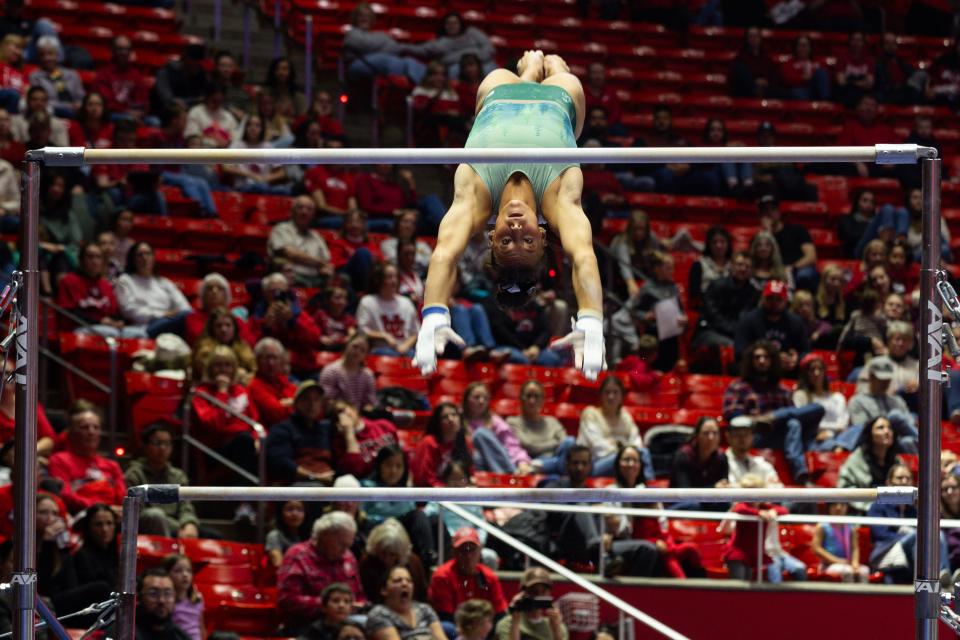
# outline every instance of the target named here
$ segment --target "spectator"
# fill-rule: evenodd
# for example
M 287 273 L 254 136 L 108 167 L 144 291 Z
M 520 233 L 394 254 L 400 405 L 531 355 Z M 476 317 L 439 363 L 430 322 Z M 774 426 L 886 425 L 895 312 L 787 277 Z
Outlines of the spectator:
M 898 394 L 914 401 L 918 389 L 919 379 L 919 362 L 912 354 L 914 350 L 914 327 L 908 322 L 900 320 L 893 320 L 887 323 L 886 336 L 887 355 L 893 365 L 894 375 L 889 385 L 888 394 Z M 863 392 L 869 389 L 868 376 L 865 367 L 857 377 L 857 390 Z
M 857 99 L 854 117 L 848 117 L 838 138 L 837 144 L 847 146 L 854 146 L 882 144 L 886 141 L 898 139 L 893 129 L 879 118 L 879 105 L 876 98 L 870 94 L 864 94 Z M 878 177 L 892 174 L 892 166 L 886 168 L 871 164 L 859 162 L 854 164 L 855 174 L 860 177 L 866 177 L 871 176 Z
M 42 114 L 48 117 L 50 132 L 49 141 L 52 146 L 69 146 L 68 120 L 50 115 L 51 109 L 49 105 L 49 94 L 43 86 L 29 86 L 26 95 L 25 108 L 20 110 L 19 114 L 11 117 L 11 129 L 14 139 L 25 144 L 30 138 L 29 128 L 31 119 L 35 114 Z M 17 157 L 17 161 L 22 161 L 23 155 Z
M 748 250 L 751 260 L 751 281 L 758 290 L 762 290 L 769 281 L 780 281 L 786 283 L 788 289 L 794 289 L 793 280 L 788 280 L 789 272 L 785 269 L 779 247 L 773 234 L 768 231 L 760 230 L 752 238 Z
M 314 166 L 306 170 L 303 179 L 305 191 L 312 197 L 321 215 L 315 224 L 322 228 L 340 228 L 347 212 L 358 208 L 356 180 L 356 174 L 352 167 L 345 165 L 324 164 Z M 326 138 L 323 147 L 332 149 L 344 147 L 340 140 Z
M 784 221 L 777 198 L 772 195 L 764 195 L 757 202 L 761 228 L 773 234 L 789 279 L 795 283 L 797 288 L 812 291 L 816 289 L 819 276 L 816 269 L 817 254 L 815 245 L 806 227 Z
M 521 414 L 507 418 L 507 423 L 519 443 L 531 458 L 531 466 L 535 472 L 558 476 L 564 470 L 566 454 L 575 443 L 575 438 L 567 434 L 563 426 L 555 417 L 543 414 L 545 390 L 542 384 L 535 380 L 526 380 L 520 388 Z
M 436 569 L 431 579 L 429 587 L 429 600 L 441 620 L 451 622 L 458 606 L 464 601 L 476 598 L 489 601 L 497 615 L 505 613 L 507 608 L 499 579 L 495 572 L 480 562 L 481 547 L 477 531 L 468 527 L 463 527 L 454 534 L 452 544 L 454 557 Z
M 795 291 L 793 300 L 789 309 L 801 320 L 806 334 L 810 343 L 813 348 L 823 348 L 823 340 L 824 336 L 828 337 L 833 327 L 827 322 L 816 317 L 814 298 L 810 291 L 802 289 Z
M 487 600 L 473 599 L 462 603 L 457 608 L 454 617 L 457 638 L 464 640 L 483 640 L 489 636 L 494 627 L 494 613 L 493 608 Z
M 467 429 L 458 406 L 443 401 L 434 408 L 425 431 L 425 435 L 418 443 L 411 456 L 411 473 L 414 486 L 435 487 L 442 484 L 438 476 L 440 469 L 454 460 L 459 461 L 469 466 L 472 460 L 472 447 L 467 438 Z
M 0 447 L 13 442 L 15 434 L 16 396 L 16 376 L 5 375 L 0 377 Z M 42 404 L 37 402 L 37 453 L 40 458 L 40 464 L 44 466 L 45 460 L 54 450 L 56 434 L 47 416 Z M 11 353 L 3 360 L 5 372 L 13 372 L 16 368 L 15 356 Z
M 769 192 L 784 200 L 816 201 L 818 197 L 817 187 L 807 182 L 797 164 L 789 162 L 762 162 L 753 164 L 753 177 L 758 191 L 762 193 Z M 765 120 L 758 126 L 757 135 L 757 145 L 763 147 L 772 147 L 777 145 L 775 126 L 770 122 Z
M 111 507 L 102 503 L 95 503 L 86 509 L 82 517 L 72 527 L 80 536 L 83 545 L 73 554 L 73 561 L 79 585 L 102 582 L 114 589 L 119 587 L 119 567 L 120 561 L 118 541 L 119 520 Z
M 23 50 L 26 40 L 19 34 L 7 33 L 0 42 L 0 86 L 4 87 L 0 94 L 0 103 L 6 111 L 16 111 L 22 94 L 28 83 L 23 62 Z
M 408 240 L 402 240 L 398 242 L 396 263 L 399 281 L 398 292 L 402 295 L 407 297 L 415 304 L 418 309 L 422 308 L 425 288 L 425 283 L 416 268 L 416 242 Z
M 130 462 L 124 474 L 124 478 L 127 486 L 138 486 L 150 484 L 165 484 L 187 486 L 189 482 L 186 472 L 170 464 L 174 443 L 173 427 L 165 422 L 155 422 L 146 426 L 140 434 L 143 456 Z M 139 523 L 139 533 L 168 537 L 195 538 L 199 536 L 199 522 L 193 504 L 188 499 L 170 504 L 157 504 L 142 508 Z
M 960 478 L 950 470 L 942 476 L 940 492 L 941 496 L 941 513 L 943 518 L 954 519 L 960 517 Z M 944 531 L 949 551 L 950 568 L 955 573 L 958 567 L 958 553 L 960 553 L 960 528 L 949 528 Z
M 318 369 L 317 360 L 317 353 L 320 342 L 320 332 L 310 315 L 303 310 L 295 293 L 291 291 L 287 278 L 281 273 L 272 273 L 261 279 L 261 297 L 255 303 L 251 320 L 251 327 L 256 336 L 277 338 L 290 354 L 290 365 L 295 376 L 299 378 L 316 375 Z
M 299 635 L 298 640 L 341 640 L 344 630 L 357 632 L 357 640 L 364 640 L 363 627 L 358 617 L 353 617 L 354 603 L 353 595 L 348 585 L 336 582 L 326 586 L 321 593 L 321 605 L 322 617 L 316 620 Z
M 653 111 L 652 131 L 647 134 L 643 141 L 647 146 L 658 147 L 686 147 L 689 143 L 673 128 L 672 114 L 668 106 L 658 105 Z M 669 163 L 665 165 L 650 165 L 654 168 L 652 173 L 658 191 L 669 193 L 686 192 L 691 165 L 683 163 Z
M 372 31 L 376 16 L 371 7 L 367 3 L 363 2 L 356 6 L 351 14 L 351 28 L 344 36 L 342 57 L 347 67 L 347 76 L 352 80 L 366 80 L 379 75 L 403 75 L 415 84 L 419 84 L 425 75 L 427 67 L 416 59 L 405 55 L 409 50 L 409 46 L 398 44 L 388 33 Z
M 341 511 L 331 511 L 315 521 L 310 539 L 292 546 L 284 556 L 277 578 L 277 605 L 284 618 L 284 628 L 287 633 L 294 633 L 323 615 L 321 593 L 327 585 L 337 582 L 345 583 L 351 591 L 355 602 L 362 603 L 365 599 L 359 576 L 356 558 L 350 550 L 357 531 L 356 524 L 351 516 Z
M 376 455 L 382 447 L 398 443 L 397 428 L 388 420 L 361 417 L 358 409 L 346 401 L 333 401 L 330 410 L 331 418 L 336 430 L 333 437 L 332 446 L 337 473 L 365 477 L 373 471 Z
M 274 527 L 267 534 L 264 545 L 264 550 L 267 556 L 267 565 L 275 570 L 280 567 L 283 557 L 288 549 L 298 543 L 304 541 L 307 537 L 304 530 L 305 518 L 305 510 L 304 503 L 299 500 L 289 500 L 281 503 L 277 503 L 275 511 Z
M 688 277 L 688 298 L 692 308 L 699 309 L 701 298 L 711 284 L 731 274 L 731 264 L 733 255 L 731 234 L 722 226 L 712 226 L 707 229 L 702 255 L 691 266 Z
M 386 640 L 390 638 L 419 638 L 428 634 L 434 640 L 444 640 L 445 636 L 436 612 L 427 604 L 414 600 L 414 581 L 407 566 L 396 565 L 386 571 L 381 581 L 382 604 L 375 605 L 368 614 L 365 633 L 373 640 Z
M 224 103 L 229 111 L 239 120 L 251 112 L 251 96 L 242 87 L 242 74 L 238 72 L 236 60 L 232 54 L 227 51 L 218 51 L 213 58 L 213 63 L 210 74 L 210 83 L 221 88 L 224 95 Z
M 291 417 L 296 386 L 284 371 L 284 362 L 287 356 L 282 344 L 276 339 L 268 337 L 258 341 L 253 351 L 256 362 L 256 374 L 246 387 L 251 400 L 264 424 L 269 427 Z
M 551 592 L 552 582 L 549 572 L 541 567 L 532 567 L 524 571 L 520 579 L 520 589 L 510 602 L 510 617 L 505 616 L 497 623 L 495 631 L 497 640 L 509 640 L 521 637 L 543 640 L 567 640 L 568 631 L 560 612 L 552 601 Z M 527 606 L 533 601 L 551 606 L 530 608 Z M 462 628 L 457 615 L 458 629 Z M 466 636 L 464 640 L 470 640 L 471 636 Z
M 358 305 L 356 314 L 358 329 L 366 333 L 371 340 L 372 353 L 376 355 L 412 355 L 412 349 L 416 342 L 419 329 L 419 321 L 415 306 L 408 298 L 398 295 L 399 277 L 395 265 L 380 263 L 375 267 L 371 281 L 371 293 L 362 297 Z
M 811 353 L 803 357 L 800 364 L 797 389 L 793 392 L 793 402 L 796 407 L 801 407 L 816 403 L 824 408 L 824 414 L 819 423 L 819 429 L 815 438 L 817 443 L 825 443 L 833 439 L 848 427 L 850 422 L 846 399 L 842 393 L 830 390 L 829 380 L 826 374 L 826 365 L 821 354 Z
M 199 373 L 204 370 L 215 348 L 219 346 L 226 346 L 233 352 L 238 364 L 237 378 L 244 385 L 248 384 L 254 373 L 256 366 L 254 354 L 248 343 L 242 338 L 240 325 L 242 321 L 224 307 L 219 307 L 210 313 L 200 337 L 193 346 L 193 363 L 195 372 Z
M 474 461 L 479 470 L 525 475 L 529 474 L 533 469 L 530 457 L 504 419 L 490 410 L 491 393 L 483 382 L 475 382 L 468 385 L 463 395 L 462 404 L 463 419 L 470 430 L 475 450 Z
M 863 426 L 856 447 L 841 467 L 838 482 L 838 488 L 871 488 L 883 485 L 896 468 L 904 466 L 898 454 L 903 451 L 895 441 L 893 428 L 889 419 L 882 415 L 874 418 Z M 871 504 L 867 502 L 853 502 L 850 506 L 862 513 L 867 511 Z
M 418 555 L 413 553 L 410 538 L 402 525 L 395 519 L 389 518 L 372 529 L 368 538 L 364 555 L 359 563 L 359 571 L 365 593 L 373 594 L 369 597 L 371 602 L 379 604 L 384 602 L 381 588 L 385 576 L 397 566 L 403 567 L 410 573 L 412 590 L 411 597 L 417 601 L 427 600 L 428 576 Z
M 185 296 L 168 278 L 155 275 L 155 256 L 152 248 L 147 242 L 136 242 L 128 249 L 125 273 L 118 278 L 116 285 L 116 294 L 120 310 L 126 319 L 131 325 L 143 327 L 149 337 L 155 337 L 162 333 L 182 333 L 182 327 L 185 319 L 192 310 Z
M 922 101 L 923 81 L 924 76 L 917 74 L 912 66 L 898 51 L 898 36 L 890 31 L 882 34 L 881 50 L 877 58 L 874 73 L 875 85 L 879 99 L 884 103 L 903 104 L 917 104 Z
M 104 254 L 98 245 L 90 243 L 81 246 L 79 258 L 80 268 L 76 271 L 65 274 L 59 284 L 57 301 L 60 306 L 89 324 L 84 327 L 77 327 L 78 331 L 93 333 L 106 337 L 142 337 L 146 334 L 138 327 L 126 327 L 120 318 L 119 309 L 113 287 L 109 281 L 104 278 Z
M 267 450 L 266 454 L 268 469 L 271 477 L 285 484 L 304 481 L 328 484 L 333 482 L 332 428 L 324 413 L 323 389 L 318 383 L 308 380 L 300 384 L 294 397 L 293 412 L 289 419 L 275 425 L 270 429 L 266 443 Z
M 193 640 L 203 640 L 206 632 L 203 615 L 205 608 L 203 598 L 195 587 L 193 580 L 194 572 L 192 563 L 189 557 L 179 554 L 170 554 L 164 558 L 163 565 L 173 581 L 176 594 L 176 603 L 173 610 L 172 619 L 175 625 L 184 631 Z
M 413 115 L 413 131 L 414 141 L 417 146 L 429 147 L 448 146 L 462 146 L 466 139 L 467 131 L 467 113 L 461 112 L 460 105 L 460 98 L 453 85 L 443 62 L 434 59 L 428 65 L 425 77 L 411 92 Z
M 317 231 L 311 228 L 316 212 L 316 206 L 309 196 L 298 196 L 293 201 L 290 220 L 279 223 L 273 227 L 267 247 L 268 253 L 275 266 L 289 264 L 296 283 L 305 286 L 318 286 L 333 275 L 330 251 L 326 243 Z
M 614 475 L 614 462 L 618 448 L 625 445 L 635 446 L 643 453 L 646 480 L 653 480 L 652 463 L 648 449 L 644 448 L 641 436 L 633 419 L 624 406 L 625 386 L 621 379 L 614 375 L 607 375 L 599 386 L 599 406 L 587 406 L 581 414 L 576 444 L 589 448 L 591 454 L 593 471 L 595 476 L 610 477 Z
M 60 275 L 77 267 L 77 258 L 80 246 L 85 239 L 81 223 L 91 220 L 84 191 L 79 185 L 72 188 L 67 181 L 66 174 L 55 171 L 45 171 L 41 178 L 40 191 L 40 227 L 41 237 L 40 250 L 41 272 L 41 287 L 45 294 L 52 295 Z
M 13 126 L 14 118 L 23 116 L 12 116 L 6 109 L 0 109 L 0 159 L 9 164 L 12 172 L 14 165 L 22 160 L 27 149 L 21 142 L 17 140 L 13 132 Z M 19 193 L 16 207 L 4 200 L 2 204 L 4 219 L 10 219 L 19 213 Z
M 597 561 L 601 552 L 606 556 L 607 577 L 616 574 L 635 576 L 652 576 L 659 559 L 659 555 L 654 545 L 648 541 L 615 539 L 615 531 L 608 530 L 601 535 L 598 517 L 588 513 L 555 512 L 547 515 L 547 524 L 551 537 L 557 540 L 559 552 L 567 563 L 585 564 Z M 591 458 L 589 449 L 581 445 L 576 445 L 569 450 L 567 458 L 566 476 L 549 484 L 549 488 L 568 489 L 584 489 L 591 474 Z M 619 518 L 607 516 L 610 525 Z
M 206 57 L 206 47 L 201 44 L 188 44 L 180 58 L 169 62 L 157 72 L 151 100 L 152 110 L 155 114 L 164 115 L 175 103 L 188 108 L 200 103 L 209 90 L 211 80 L 203 64 Z
M 111 64 L 99 67 L 93 86 L 93 90 L 103 96 L 106 103 L 106 111 L 118 114 L 123 114 L 138 121 L 146 113 L 149 106 L 149 86 L 141 70 L 131 63 L 133 58 L 131 41 L 125 34 L 113 38 Z
M 859 433 L 863 426 L 874 421 L 878 417 L 886 417 L 897 437 L 897 444 L 903 452 L 915 453 L 919 436 L 915 421 L 905 401 L 899 396 L 890 393 L 890 388 L 896 375 L 896 366 L 892 359 L 886 356 L 873 357 L 863 369 L 867 378 L 867 388 L 854 394 L 848 405 L 851 427 L 838 444 L 848 449 L 853 449 L 859 437 Z
M 382 241 L 380 247 L 385 261 L 397 262 L 397 251 L 398 243 L 402 241 L 415 242 L 416 252 L 415 264 L 417 272 L 421 277 L 425 277 L 432 252 L 431 246 L 417 238 L 418 219 L 419 215 L 415 209 L 404 209 L 395 218 L 394 235 Z
M 586 101 L 586 109 L 589 114 L 595 106 L 603 108 L 607 116 L 607 120 L 615 135 L 624 135 L 626 131 L 621 122 L 622 118 L 622 107 L 615 91 L 606 84 L 606 69 L 603 63 L 593 62 L 588 66 L 586 81 L 583 85 Z
M 758 448 L 775 448 L 783 450 L 792 472 L 794 481 L 798 483 L 807 482 L 809 473 L 804 455 L 805 450 L 814 441 L 824 410 L 820 405 L 814 404 L 799 408 L 794 407 L 790 393 L 780 383 L 781 360 L 777 347 L 771 342 L 761 340 L 752 344 L 742 352 L 740 378 L 731 382 L 723 394 L 723 417 L 730 424 L 733 419 L 742 416 L 750 420 L 754 427 L 754 446 Z
M 135 616 L 136 622 L 136 639 L 141 640 L 195 640 L 173 622 L 173 617 L 176 601 L 176 592 L 173 580 L 165 568 L 153 567 L 144 571 L 138 579 L 137 608 Z
M 296 122 L 297 127 L 305 122 L 316 121 L 319 125 L 324 139 L 339 138 L 342 142 L 344 134 L 343 125 L 334 110 L 334 96 L 328 90 L 319 90 L 314 93 L 314 98 L 309 110 Z
M 740 486 L 740 482 L 748 474 L 754 474 L 763 479 L 765 487 L 774 488 L 782 487 L 783 483 L 773 465 L 762 456 L 752 454 L 754 435 L 753 422 L 734 420 L 727 427 L 726 435 L 728 447 L 725 453 L 728 469 L 727 486 Z
M 796 100 L 828 100 L 830 96 L 830 80 L 827 73 L 818 61 L 814 60 L 812 56 L 812 46 L 809 36 L 801 35 L 796 38 L 793 49 L 793 54 L 780 66 L 780 78 L 786 97 Z
M 835 349 L 843 326 L 847 320 L 847 306 L 844 299 L 844 278 L 845 274 L 843 268 L 835 264 L 829 264 L 824 266 L 814 299 L 814 315 L 819 321 L 828 323 L 830 327 L 829 331 L 821 335 L 817 343 L 813 344 L 813 348 L 828 349 Z
M 62 57 L 62 46 L 57 36 L 40 36 L 36 44 L 39 57 L 39 68 L 31 73 L 29 77 L 30 86 L 42 86 L 52 98 L 51 103 L 55 116 L 66 118 L 73 118 L 85 94 L 84 86 L 76 71 L 60 66 L 59 61 Z
M 372 410 L 377 404 L 376 384 L 373 372 L 365 364 L 365 359 L 369 350 L 369 344 L 366 335 L 362 333 L 355 333 L 347 340 L 342 357 L 324 367 L 320 376 L 320 383 L 324 389 L 324 394 L 328 401 L 342 400 L 364 411 Z
M 727 457 L 720 450 L 721 436 L 718 421 L 712 418 L 701 417 L 697 422 L 690 440 L 676 451 L 671 471 L 670 486 L 678 488 L 708 488 L 728 486 L 729 467 Z M 694 502 L 682 502 L 673 505 L 674 509 L 711 510 L 717 505 Z M 726 506 L 721 504 L 718 510 L 723 510 Z
M 906 233 L 906 244 L 910 251 L 910 257 L 913 262 L 920 262 L 922 238 L 921 230 L 922 214 L 922 191 L 918 188 L 912 188 L 908 191 L 904 209 L 894 210 L 894 214 L 905 209 L 908 215 L 908 223 Z M 950 249 L 951 236 L 948 226 L 941 224 L 941 258 L 949 260 L 952 256 Z M 886 207 L 892 205 L 883 205 L 880 210 L 881 217 Z
M 184 329 L 184 338 L 188 343 L 193 344 L 200 338 L 212 312 L 218 309 L 230 309 L 233 303 L 230 284 L 225 277 L 218 273 L 208 273 L 203 279 L 200 284 L 197 296 L 198 300 L 198 308 L 194 310 L 185 318 Z M 253 338 L 245 323 L 240 318 L 236 318 L 240 337 L 248 344 L 253 344 Z
M 750 98 L 762 98 L 771 97 L 774 90 L 779 83 L 779 72 L 777 66 L 764 50 L 760 27 L 752 26 L 746 29 L 744 44 L 734 60 L 729 77 L 730 88 L 732 96 Z
M 511 308 L 504 310 L 495 298 L 489 297 L 482 301 L 480 305 L 484 311 L 495 347 L 493 351 L 495 357 L 503 353 L 508 361 L 515 364 L 531 364 L 548 367 L 562 366 L 566 358 L 559 352 L 548 348 L 551 336 L 546 309 L 536 298 L 522 308 Z M 476 337 L 483 343 L 482 330 Z
M 348 298 L 348 292 L 343 286 L 331 285 L 324 291 L 319 309 L 315 312 L 314 321 L 321 333 L 321 349 L 331 351 L 338 351 L 345 348 L 347 341 L 357 333 L 355 316 L 347 312 Z
M 854 105 L 863 95 L 874 94 L 876 62 L 868 55 L 866 47 L 866 39 L 863 33 L 858 31 L 849 35 L 847 53 L 838 60 L 835 80 L 837 88 L 837 100 L 849 107 Z
M 118 509 L 126 493 L 126 486 L 122 471 L 117 463 L 98 454 L 101 436 L 102 419 L 94 404 L 81 400 L 74 403 L 69 409 L 66 448 L 50 456 L 48 466 L 49 475 L 64 482 L 60 495 L 72 515 L 101 501 Z
M 821 571 L 826 575 L 837 578 L 844 582 L 867 583 L 869 576 L 869 566 L 860 563 L 860 555 L 858 527 L 845 523 L 821 523 L 816 524 L 813 540 L 811 544 L 812 550 L 821 560 Z M 828 503 L 828 514 L 837 517 L 846 517 L 850 506 L 842 502 Z
M 841 349 L 847 349 L 856 352 L 856 362 L 862 362 L 866 354 L 878 355 L 886 355 L 886 346 L 884 340 L 886 328 L 886 322 L 878 293 L 871 288 L 867 288 L 860 294 L 859 308 L 852 313 L 847 323 L 841 332 L 838 342 Z
M 113 145 L 114 131 L 114 126 L 107 111 L 104 98 L 100 93 L 90 92 L 83 97 L 80 103 L 74 119 L 69 121 L 68 128 L 69 142 L 71 146 L 77 146 L 93 148 L 108 148 L 121 145 Z
M 305 101 L 304 96 L 296 81 L 294 68 L 291 59 L 284 57 L 279 57 L 271 61 L 264 84 L 264 90 L 272 94 L 279 113 L 289 119 L 297 116 L 305 111 Z
M 693 344 L 697 347 L 708 347 L 733 346 L 735 334 L 742 317 L 755 308 L 759 300 L 759 290 L 751 283 L 750 276 L 751 263 L 749 254 L 741 251 L 733 255 L 730 265 L 730 274 L 713 281 L 704 292 L 700 323 L 694 336 Z
M 478 56 L 472 53 L 464 53 L 460 59 L 460 70 L 456 86 L 460 102 L 460 111 L 468 116 L 468 123 L 471 127 L 474 120 L 476 108 L 476 96 L 480 85 L 485 76 Z
M 447 209 L 435 195 L 419 196 L 412 171 L 407 168 L 398 168 L 393 165 L 377 164 L 372 171 L 358 174 L 356 178 L 357 197 L 360 208 L 372 218 L 370 229 L 374 231 L 388 233 L 392 230 L 396 216 L 408 208 L 416 208 L 421 216 L 421 228 L 436 230 Z
M 463 54 L 470 53 L 476 55 L 481 65 L 484 74 L 488 74 L 496 68 L 495 49 L 489 37 L 477 27 L 465 25 L 463 18 L 458 12 L 452 11 L 443 16 L 435 39 L 410 48 L 413 53 L 422 57 L 438 59 L 447 65 L 449 77 L 459 77 L 459 63 Z
M 257 163 L 231 164 L 223 164 L 222 171 L 225 178 L 232 178 L 232 185 L 235 190 L 246 193 L 277 195 L 290 195 L 291 189 L 286 170 L 283 165 L 261 162 Z M 266 136 L 265 123 L 259 114 L 251 114 L 237 128 L 237 135 L 228 146 L 234 149 L 256 150 L 273 148 Z
M 343 223 L 339 235 L 331 240 L 330 247 L 333 263 L 339 271 L 348 276 L 354 291 L 371 291 L 369 283 L 375 262 L 383 259 L 378 246 L 370 239 L 366 213 L 359 209 L 351 209 L 343 217 Z
M 861 239 L 857 246 L 858 254 L 862 256 L 861 260 L 856 265 L 846 285 L 844 292 L 848 297 L 857 297 L 868 284 L 868 275 L 874 267 L 886 265 L 888 259 L 887 242 L 882 239 L 875 237 L 869 240 Z
M 261 91 L 256 98 L 257 114 L 260 118 L 264 129 L 264 141 L 272 148 L 286 148 L 292 146 L 295 141 L 295 137 L 291 129 L 289 119 L 278 111 L 275 98 L 272 94 L 266 91 Z
M 225 106 L 224 99 L 224 92 L 221 86 L 212 83 L 207 86 L 202 102 L 190 108 L 187 114 L 187 121 L 182 134 L 186 137 L 197 135 L 202 137 L 202 146 L 208 148 L 227 148 L 241 133 L 237 119 Z
M 639 293 L 641 281 L 648 279 L 652 271 L 648 256 L 655 250 L 665 250 L 660 240 L 651 232 L 648 214 L 644 210 L 634 209 L 629 217 L 626 230 L 612 239 L 610 243 L 610 251 L 614 276 L 620 276 L 614 289 L 622 293 L 622 287 L 626 288 L 627 297 L 632 298 Z
M 779 370 L 785 373 L 795 373 L 801 357 L 810 350 L 809 340 L 799 317 L 787 309 L 787 286 L 783 281 L 771 280 L 764 285 L 759 306 L 744 315 L 736 330 L 735 350 L 738 357 L 743 354 L 745 349 L 759 340 L 766 340 L 772 342 L 778 350 L 780 359 Z

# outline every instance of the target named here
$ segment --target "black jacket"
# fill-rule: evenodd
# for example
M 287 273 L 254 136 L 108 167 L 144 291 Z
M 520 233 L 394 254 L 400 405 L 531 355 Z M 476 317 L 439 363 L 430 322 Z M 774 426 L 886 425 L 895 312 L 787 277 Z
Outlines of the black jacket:
M 802 321 L 797 315 L 789 311 L 785 310 L 777 321 L 773 322 L 765 316 L 762 308 L 758 307 L 744 315 L 737 327 L 735 338 L 735 351 L 738 356 L 753 343 L 761 339 L 773 342 L 782 350 L 794 349 L 801 356 L 810 351 L 810 342 Z
M 735 335 L 737 326 L 744 314 L 757 307 L 760 293 L 748 279 L 740 283 L 730 276 L 725 276 L 711 283 L 703 295 L 701 313 L 701 328 L 718 332 L 732 339 Z

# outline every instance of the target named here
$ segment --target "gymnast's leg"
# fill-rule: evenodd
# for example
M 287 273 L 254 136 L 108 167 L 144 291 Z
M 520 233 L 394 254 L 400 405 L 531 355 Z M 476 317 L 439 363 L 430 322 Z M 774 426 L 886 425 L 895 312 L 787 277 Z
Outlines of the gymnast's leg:
M 518 75 L 506 69 L 495 69 L 486 76 L 480 85 L 477 92 L 477 103 L 476 108 L 478 112 L 487 94 L 497 86 L 505 84 L 516 84 L 524 81 L 539 82 L 543 79 L 544 71 L 544 54 L 539 51 L 526 51 L 517 66 Z
M 569 67 L 561 57 L 556 55 L 547 55 L 544 59 L 543 67 L 544 71 L 544 78 L 540 84 L 556 85 L 564 89 L 573 99 L 576 109 L 577 121 L 574 135 L 579 139 L 584 125 L 586 109 L 584 92 L 580 80 L 570 72 Z

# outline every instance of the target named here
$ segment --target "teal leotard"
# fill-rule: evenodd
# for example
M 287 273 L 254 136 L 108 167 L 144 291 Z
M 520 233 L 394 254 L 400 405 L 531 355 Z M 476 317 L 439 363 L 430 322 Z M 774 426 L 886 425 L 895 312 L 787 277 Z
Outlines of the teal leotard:
M 572 97 L 562 87 L 526 82 L 514 84 L 503 84 L 492 89 L 485 98 L 465 145 L 466 148 L 506 148 L 511 147 L 546 148 L 577 147 L 574 131 L 576 124 L 576 110 Z M 514 173 L 520 172 L 531 181 L 538 208 L 547 187 L 569 167 L 579 167 L 577 163 L 559 164 L 539 164 L 518 162 L 509 164 L 470 164 L 483 181 L 491 196 L 491 214 L 497 213 L 503 187 Z

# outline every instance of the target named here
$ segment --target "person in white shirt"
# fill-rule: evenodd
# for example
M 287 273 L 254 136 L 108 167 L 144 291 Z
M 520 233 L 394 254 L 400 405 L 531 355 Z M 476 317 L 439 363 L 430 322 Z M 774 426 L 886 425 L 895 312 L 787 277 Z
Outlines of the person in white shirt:
M 153 338 L 162 333 L 170 333 L 183 334 L 185 318 L 193 310 L 184 294 L 168 279 L 154 274 L 155 260 L 154 253 L 151 246 L 144 242 L 136 242 L 129 250 L 126 262 L 126 272 L 118 278 L 115 289 L 118 305 L 122 314 L 130 325 L 145 327 L 148 337 Z
M 420 325 L 416 308 L 410 299 L 398 294 L 399 276 L 397 266 L 387 263 L 381 263 L 375 266 L 371 279 L 371 289 L 376 292 L 362 297 L 358 305 L 356 316 L 358 330 L 365 332 L 371 340 L 371 353 L 377 355 L 408 355 L 412 357 Z
M 188 111 L 186 125 L 184 131 L 184 138 L 196 135 L 201 136 L 204 147 L 215 148 L 227 148 L 238 136 L 239 124 L 236 118 L 224 105 L 225 101 L 223 88 L 216 84 L 211 84 L 205 95 L 203 103 L 196 105 Z
M 728 461 L 728 480 L 731 486 L 739 486 L 742 479 L 748 474 L 755 474 L 764 480 L 766 488 L 778 488 L 784 486 L 772 464 L 762 457 L 750 454 L 753 441 L 753 420 L 743 420 L 739 418 L 734 418 L 728 427 L 726 436 L 728 443 L 726 454 Z
M 636 447 L 641 453 L 646 481 L 654 479 L 652 463 L 649 452 L 643 445 L 642 438 L 638 428 L 632 417 L 624 407 L 625 389 L 624 382 L 614 375 L 608 375 L 601 383 L 599 390 L 599 406 L 587 406 L 581 414 L 576 444 L 589 447 L 593 463 L 593 476 L 609 477 L 614 475 L 614 464 L 619 447 L 629 445 Z
M 822 357 L 814 352 L 803 357 L 799 366 L 798 386 L 793 395 L 794 406 L 801 407 L 815 403 L 824 407 L 824 415 L 819 424 L 816 442 L 822 446 L 829 446 L 821 444 L 835 437 L 849 426 L 850 420 L 845 396 L 838 392 L 830 392 L 829 381 L 826 375 L 826 365 Z
M 334 273 L 329 247 L 317 231 L 311 228 L 316 212 L 316 206 L 312 198 L 303 194 L 294 199 L 291 209 L 291 220 L 277 223 L 272 230 L 268 241 L 267 252 L 275 268 L 281 268 L 284 262 L 289 265 L 296 284 L 307 287 L 318 287 Z

